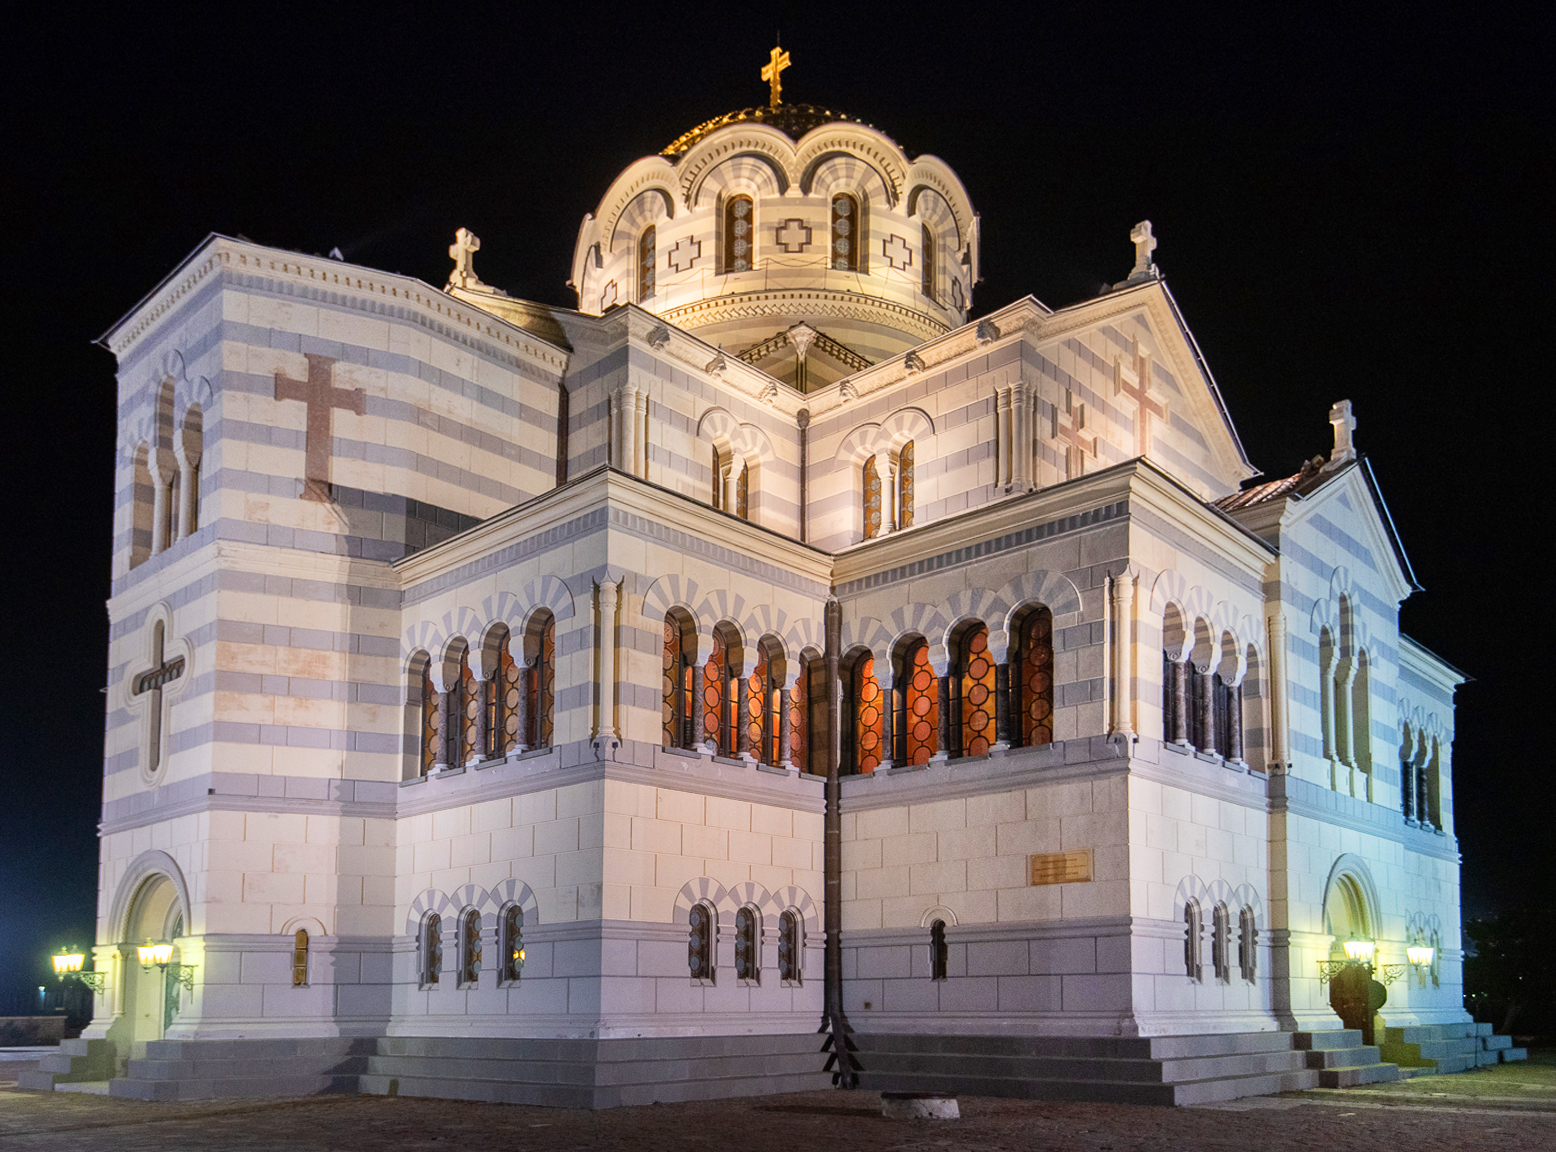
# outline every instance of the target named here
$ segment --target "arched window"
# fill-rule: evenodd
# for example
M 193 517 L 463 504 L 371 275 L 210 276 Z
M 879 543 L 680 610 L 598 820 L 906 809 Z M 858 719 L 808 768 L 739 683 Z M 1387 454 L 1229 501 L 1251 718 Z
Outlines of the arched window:
M 904 751 L 900 763 L 907 765 L 924 765 L 937 752 L 939 717 L 938 679 L 929 661 L 927 641 L 920 638 L 905 651 L 902 658 L 903 669 L 902 686 L 895 694 L 898 701 L 898 717 L 895 725 L 896 739 Z
M 803 961 L 803 930 L 801 917 L 795 909 L 788 909 L 781 914 L 779 925 L 778 958 L 779 975 L 782 982 L 797 984 L 802 981 Z
M 882 490 L 881 481 L 875 457 L 871 456 L 863 465 L 863 484 L 862 488 L 864 539 L 870 539 L 879 535 L 882 527 Z
M 423 930 L 422 949 L 422 983 L 427 986 L 438 985 L 442 969 L 442 932 L 441 917 L 436 914 L 431 914 L 426 919 Z
M 695 743 L 696 727 L 694 718 L 696 713 L 695 632 L 688 620 L 673 612 L 666 615 L 664 622 L 664 644 L 662 664 L 662 739 L 665 748 L 691 749 Z
M 831 252 L 833 269 L 847 271 L 861 271 L 859 256 L 862 225 L 858 202 L 852 195 L 842 193 L 833 195 L 831 203 Z
M 1354 756 L 1357 769 L 1365 775 L 1366 799 L 1372 799 L 1372 786 L 1373 758 L 1372 754 L 1370 660 L 1366 651 L 1358 653 L 1358 668 L 1352 683 L 1352 712 Z
M 748 906 L 743 906 L 736 913 L 735 965 L 737 978 L 754 982 L 760 982 L 760 917 L 756 910 Z
M 1011 725 L 1013 739 L 1018 746 L 1031 747 L 1053 742 L 1053 676 L 1052 613 L 1046 606 L 1039 606 L 1028 611 L 1019 621 L 1014 666 L 1011 672 L 1011 685 L 1016 722 Z
M 294 935 L 294 941 L 292 971 L 292 986 L 297 987 L 303 987 L 308 984 L 309 933 L 304 929 L 298 929 Z
M 713 740 L 717 754 L 725 756 L 735 756 L 738 748 L 738 736 L 734 703 L 737 674 L 733 667 L 724 627 L 720 626 L 714 630 L 712 649 L 703 670 L 702 700 L 703 722 L 703 740 Z
M 748 739 L 760 763 L 776 766 L 784 759 L 784 751 L 780 745 L 781 733 L 781 681 L 773 670 L 773 654 L 779 651 L 779 643 L 775 637 L 769 636 L 763 638 L 757 649 L 756 666 L 748 681 L 747 704 Z
M 472 987 L 478 984 L 482 961 L 481 916 L 478 911 L 471 909 L 463 915 L 461 924 L 459 985 Z
M 416 676 L 417 707 L 419 712 L 418 743 L 419 776 L 427 776 L 434 768 L 440 746 L 440 740 L 437 693 L 430 674 L 430 660 L 422 656 L 422 666 Z
M 1257 930 L 1255 914 L 1253 908 L 1245 905 L 1241 909 L 1239 919 L 1239 966 L 1243 980 L 1252 983 L 1256 981 L 1257 969 Z
M 653 297 L 655 289 L 656 255 L 656 226 L 650 223 L 640 235 L 638 249 L 638 301 L 645 301 Z
M 1414 825 L 1418 823 L 1417 810 L 1417 766 L 1415 762 L 1415 741 L 1409 729 L 1405 728 L 1399 753 L 1401 780 L 1401 808 L 1403 818 L 1407 824 Z
M 1186 973 L 1190 979 L 1198 981 L 1202 978 L 1201 950 L 1203 931 L 1202 916 L 1199 904 L 1191 899 L 1185 906 L 1184 919 L 1185 925 L 1184 958 Z
M 874 669 L 873 657 L 865 651 L 856 656 L 846 675 L 843 720 L 842 763 L 839 770 L 844 774 L 870 773 L 879 767 L 884 755 L 883 740 L 883 698 Z
M 1229 912 L 1226 904 L 1217 902 L 1213 910 L 1212 941 L 1212 959 L 1215 978 L 1222 981 L 1229 981 L 1231 976 L 1230 959 L 1230 925 Z
M 152 624 L 150 668 L 135 677 L 132 687 L 133 695 L 146 698 L 147 722 L 146 772 L 150 774 L 158 771 L 163 761 L 166 743 L 164 729 L 167 710 L 164 699 L 164 686 L 182 677 L 186 663 L 182 656 L 167 659 L 165 652 L 165 623 L 159 619 Z
M 726 273 L 750 271 L 754 265 L 754 248 L 755 236 L 754 206 L 751 197 L 743 195 L 729 197 L 725 205 L 724 222 L 723 269 Z
M 1241 702 L 1241 686 L 1227 683 L 1218 672 L 1212 675 L 1212 715 L 1211 720 L 1214 730 L 1214 751 L 1227 760 L 1240 759 L 1240 747 L 1234 752 L 1234 745 L 1239 743 L 1236 721 L 1240 718 Z
M 526 725 L 526 697 L 521 688 L 521 667 L 512 652 L 512 637 L 504 628 L 497 637 L 497 655 L 494 681 L 488 692 L 488 754 L 496 759 L 522 749 L 521 738 Z
M 936 299 L 936 250 L 933 232 L 928 224 L 923 224 L 922 229 L 921 256 L 922 294 L 932 301 Z
M 914 508 L 915 494 L 914 490 L 915 448 L 914 441 L 909 440 L 901 447 L 898 454 L 896 503 L 899 529 L 910 527 L 914 521 Z
M 791 765 L 800 772 L 809 772 L 810 759 L 809 754 L 810 728 L 808 724 L 810 683 L 809 664 L 801 657 L 800 670 L 790 696 L 790 740 L 789 757 Z
M 554 735 L 554 696 L 556 628 L 555 618 L 549 610 L 541 609 L 532 616 L 524 632 L 521 665 L 516 658 L 511 672 L 505 669 L 505 686 L 509 675 L 513 677 L 512 687 L 515 706 L 511 724 L 517 736 L 516 747 L 525 750 L 551 747 Z
M 182 483 L 177 513 L 180 524 L 179 537 L 188 536 L 199 529 L 200 471 L 203 454 L 203 411 L 197 403 L 191 406 L 184 415 L 179 439 L 178 466 L 181 471 Z
M 932 922 L 930 932 L 930 962 L 931 980 L 942 981 L 947 979 L 948 965 L 948 946 L 946 940 L 946 926 L 944 921 L 938 919 Z
M 952 756 L 981 756 L 987 754 L 994 734 L 994 700 L 995 670 L 993 660 L 988 650 L 988 629 L 979 622 L 965 631 L 957 646 L 957 661 L 952 683 L 955 690 L 950 699 L 952 710 L 950 730 L 956 745 L 949 751 Z
M 691 908 L 688 915 L 688 959 L 690 975 L 693 980 L 713 981 L 715 977 L 714 946 L 715 940 L 715 922 L 712 907 L 699 902 Z
M 736 496 L 735 515 L 742 520 L 749 520 L 749 465 L 742 460 L 736 486 Z
M 517 905 L 511 905 L 505 910 L 501 924 L 501 940 L 500 945 L 502 961 L 501 980 L 504 984 L 520 980 L 526 955 L 523 940 L 524 914 L 522 908 Z
M 150 469 L 150 446 L 142 442 L 134 452 L 131 467 L 131 508 L 129 529 L 130 565 L 132 569 L 147 560 L 152 553 L 155 494 L 155 482 Z

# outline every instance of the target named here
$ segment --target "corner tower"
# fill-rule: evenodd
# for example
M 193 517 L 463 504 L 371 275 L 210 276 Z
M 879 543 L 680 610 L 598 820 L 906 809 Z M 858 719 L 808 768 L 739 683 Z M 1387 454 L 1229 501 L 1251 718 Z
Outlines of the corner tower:
M 637 160 L 620 175 L 581 226 L 570 279 L 583 313 L 596 315 L 631 302 L 809 392 L 964 325 L 979 272 L 978 218 L 957 175 L 936 156 L 909 157 L 885 133 L 843 114 L 812 105 L 782 103 L 777 79 L 788 58 L 776 51 L 763 76 L 773 84 L 768 106 L 726 113 L 683 134 L 658 155 Z

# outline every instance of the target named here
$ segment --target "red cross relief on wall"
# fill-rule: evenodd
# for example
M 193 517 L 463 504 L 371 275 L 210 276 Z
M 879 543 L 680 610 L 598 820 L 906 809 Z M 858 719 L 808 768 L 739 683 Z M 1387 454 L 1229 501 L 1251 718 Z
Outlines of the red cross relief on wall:
M 1097 457 L 1096 436 L 1085 434 L 1086 418 L 1086 406 L 1074 398 L 1072 390 L 1066 389 L 1059 402 L 1053 405 L 1049 437 L 1064 446 L 1065 458 L 1064 466 L 1066 479 L 1076 479 L 1085 473 L 1085 459 Z
M 1134 343 L 1132 373 L 1126 371 L 1122 356 L 1114 361 L 1114 394 L 1125 396 L 1134 401 L 1136 408 L 1135 430 L 1136 434 L 1136 456 L 1146 456 L 1151 450 L 1151 418 L 1155 417 L 1167 422 L 1170 418 L 1168 403 L 1151 399 L 1152 365 L 1149 355 L 1141 350 L 1138 339 Z
M 306 353 L 309 368 L 307 381 L 295 380 L 278 371 L 275 375 L 274 399 L 303 401 L 307 407 L 305 447 L 305 467 L 303 499 L 321 502 L 331 502 L 329 466 L 332 450 L 332 409 L 339 408 L 349 410 L 360 416 L 365 414 L 365 393 L 363 389 L 336 388 L 332 382 L 334 358 Z

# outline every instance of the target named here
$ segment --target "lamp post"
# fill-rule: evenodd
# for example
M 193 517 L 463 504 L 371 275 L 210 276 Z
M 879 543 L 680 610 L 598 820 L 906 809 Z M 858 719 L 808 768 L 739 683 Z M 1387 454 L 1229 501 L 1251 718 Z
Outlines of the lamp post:
M 170 966 L 173 948 L 172 943 L 154 941 L 148 938 L 145 943 L 137 947 L 138 958 L 143 970 L 149 972 L 153 966 L 166 971 Z M 197 966 L 184 964 L 171 964 L 173 979 L 191 993 L 194 989 L 194 971 Z
M 1320 971 L 1320 982 L 1325 983 L 1349 969 L 1358 968 L 1365 969 L 1370 979 L 1376 977 L 1383 985 L 1389 985 L 1398 980 L 1407 965 L 1393 964 L 1375 966 L 1376 942 L 1356 936 L 1343 942 L 1346 960 L 1322 960 L 1318 962 Z
M 57 977 L 62 984 L 67 978 L 76 980 L 90 988 L 94 994 L 101 994 L 105 988 L 106 973 L 83 970 L 85 958 L 83 953 L 71 947 L 63 947 L 52 958 L 53 967 Z

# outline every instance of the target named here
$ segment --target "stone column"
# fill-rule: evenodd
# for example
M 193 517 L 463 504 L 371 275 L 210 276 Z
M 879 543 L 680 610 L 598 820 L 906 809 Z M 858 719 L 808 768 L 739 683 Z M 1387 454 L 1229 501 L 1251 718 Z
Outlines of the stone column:
M 995 740 L 993 750 L 1005 750 L 1011 746 L 1010 671 L 1009 661 L 1002 661 L 995 666 Z
M 487 759 L 489 741 L 489 727 L 488 722 L 490 701 L 493 688 L 491 681 L 483 679 L 476 681 L 477 705 L 474 748 L 469 764 L 473 766 Z
M 449 750 L 451 733 L 450 728 L 454 710 L 451 706 L 451 697 L 457 689 L 439 690 L 435 688 L 437 692 L 436 710 L 438 738 L 433 767 L 434 772 L 446 771 L 450 766 Z
M 636 392 L 633 426 L 633 474 L 646 479 L 648 474 L 647 433 L 648 396 L 646 392 Z
M 721 456 L 721 465 L 723 469 L 721 480 L 723 491 L 722 510 L 731 515 L 736 515 L 738 506 L 737 493 L 739 472 L 737 466 L 739 461 L 732 451 L 726 463 Z
M 881 762 L 878 770 L 885 771 L 893 767 L 896 759 L 895 733 L 896 693 L 894 684 L 889 680 L 880 684 L 882 708 L 882 726 L 881 735 L 882 739 Z
M 166 549 L 173 541 L 169 539 L 169 522 L 170 476 L 165 476 L 162 470 L 158 452 L 152 451 L 148 463 L 154 481 L 153 516 L 151 552 L 154 555 Z
M 886 462 L 885 490 L 883 496 L 882 536 L 897 530 L 898 522 L 898 509 L 897 505 L 898 491 L 897 479 L 899 459 L 889 452 L 885 454 Z
M 792 769 L 792 725 L 791 721 L 792 689 L 789 685 L 780 689 L 779 702 L 778 766 L 787 769 Z
M 1201 752 L 1214 753 L 1213 696 L 1213 682 L 1209 667 L 1199 669 L 1196 664 L 1196 671 L 1200 674 L 1194 683 L 1196 711 L 1193 739 L 1195 747 Z
M 734 696 L 735 710 L 735 753 L 740 759 L 751 760 L 749 710 L 749 680 L 744 674 L 736 677 L 736 688 Z
M 949 758 L 951 746 L 950 734 L 951 730 L 951 675 L 948 673 L 938 676 L 938 714 L 937 757 L 942 760 Z
M 615 717 L 615 627 L 620 581 L 603 580 L 598 583 L 598 610 L 597 631 L 599 647 L 599 721 L 593 742 L 597 758 L 603 758 L 602 752 L 620 746 Z
M 1189 710 L 1189 666 L 1186 657 L 1172 661 L 1173 689 L 1171 707 L 1171 714 L 1169 718 L 1170 740 L 1177 745 L 1184 746 L 1189 744 L 1188 718 Z
M 1112 579 L 1112 620 L 1114 647 L 1113 724 L 1110 734 L 1127 739 L 1136 735 L 1133 726 L 1133 658 L 1132 625 L 1134 590 L 1133 577 L 1126 572 Z
M 607 430 L 607 464 L 621 468 L 620 435 L 620 391 L 612 391 L 607 394 L 608 415 Z
M 523 752 L 528 749 L 527 740 L 529 721 L 528 709 L 529 705 L 529 670 L 524 661 L 522 643 L 522 637 L 514 637 L 520 644 L 520 649 L 516 659 L 518 664 L 518 697 L 515 713 L 517 731 L 516 735 L 515 752 Z
M 1423 830 L 1432 831 L 1434 826 L 1432 819 L 1430 769 L 1429 760 L 1422 759 L 1416 764 L 1417 800 L 1416 810 L 1418 824 Z
M 181 456 L 178 461 L 180 469 L 178 524 L 178 536 L 183 539 L 195 531 L 197 516 L 197 495 L 195 478 L 198 474 L 198 459 L 192 462 Z
M 1031 487 L 1032 441 L 1032 398 L 1028 382 L 1023 379 L 1014 384 L 1012 408 L 1013 417 L 1012 452 L 1015 485 L 1018 491 L 1028 491 Z
M 810 416 L 808 409 L 801 409 L 796 416 L 799 434 L 799 539 L 803 542 L 808 541 L 808 431 Z
M 1284 771 L 1289 763 L 1289 748 L 1287 736 L 1287 715 L 1286 622 L 1282 612 L 1277 611 L 1268 618 L 1270 664 L 1270 744 L 1271 762 L 1268 768 L 1270 772 Z
M 996 447 L 997 461 L 996 484 L 1002 486 L 1008 490 L 1012 481 L 1011 389 L 1007 386 L 996 389 L 996 428 L 997 440 Z
M 1245 763 L 1244 755 L 1242 683 L 1233 687 L 1229 695 L 1230 700 L 1228 721 L 1229 741 L 1228 761 L 1241 765 Z

